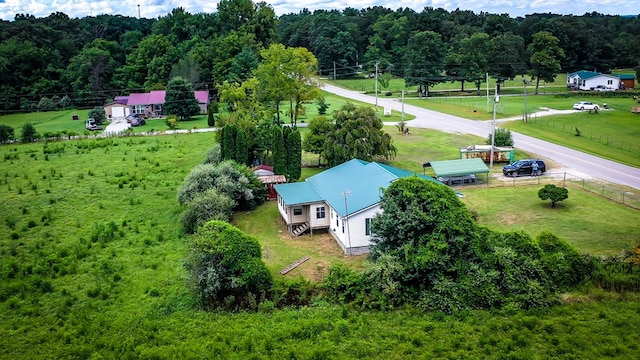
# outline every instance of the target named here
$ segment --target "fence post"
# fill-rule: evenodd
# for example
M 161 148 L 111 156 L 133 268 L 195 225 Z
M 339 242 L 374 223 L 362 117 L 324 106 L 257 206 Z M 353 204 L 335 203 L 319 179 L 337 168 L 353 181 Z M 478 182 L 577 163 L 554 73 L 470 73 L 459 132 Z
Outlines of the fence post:
M 563 175 L 563 186 L 566 187 L 566 170 Z

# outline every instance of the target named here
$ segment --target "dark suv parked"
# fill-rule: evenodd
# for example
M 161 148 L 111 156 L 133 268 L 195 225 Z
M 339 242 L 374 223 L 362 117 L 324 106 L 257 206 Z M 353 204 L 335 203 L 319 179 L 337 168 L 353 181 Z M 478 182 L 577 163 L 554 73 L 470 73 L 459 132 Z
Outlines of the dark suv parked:
M 513 176 L 513 177 L 521 175 L 534 175 L 538 176 L 545 172 L 546 172 L 546 166 L 543 160 L 537 159 L 522 159 L 524 160 L 519 160 L 509 165 L 503 166 L 503 174 L 507 176 Z M 532 174 L 532 165 L 534 161 L 537 162 L 538 169 L 536 174 Z

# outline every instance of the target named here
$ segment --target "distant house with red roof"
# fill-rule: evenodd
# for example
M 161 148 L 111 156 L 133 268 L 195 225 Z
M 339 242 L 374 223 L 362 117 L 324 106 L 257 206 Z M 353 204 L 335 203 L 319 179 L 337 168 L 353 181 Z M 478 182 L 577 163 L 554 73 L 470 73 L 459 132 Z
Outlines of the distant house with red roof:
M 108 117 L 123 117 L 132 114 L 138 114 L 150 117 L 156 117 L 165 115 L 164 111 L 164 107 L 166 92 L 165 90 L 156 90 L 146 93 L 132 93 L 128 96 L 117 96 L 112 103 L 105 105 L 105 111 Z M 210 104 L 209 91 L 207 90 L 194 91 L 194 96 L 198 101 L 200 109 L 200 113 L 207 113 Z

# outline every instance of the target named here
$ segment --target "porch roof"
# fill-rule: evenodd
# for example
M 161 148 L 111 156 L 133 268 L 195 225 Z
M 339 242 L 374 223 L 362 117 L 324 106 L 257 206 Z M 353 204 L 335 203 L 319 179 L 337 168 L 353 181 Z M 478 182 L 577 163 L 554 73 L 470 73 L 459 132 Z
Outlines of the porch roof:
M 274 187 L 286 205 L 293 205 L 311 203 L 323 201 L 323 198 L 306 182 L 295 182 L 297 183 L 276 184 Z

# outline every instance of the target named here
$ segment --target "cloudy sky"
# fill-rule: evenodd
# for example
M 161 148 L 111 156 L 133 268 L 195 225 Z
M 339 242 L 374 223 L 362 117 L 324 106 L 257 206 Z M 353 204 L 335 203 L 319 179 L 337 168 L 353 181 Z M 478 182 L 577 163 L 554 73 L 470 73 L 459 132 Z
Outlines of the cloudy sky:
M 345 7 L 364 8 L 378 5 L 393 9 L 404 7 L 412 8 L 419 12 L 426 6 L 445 9 L 451 11 L 457 8 L 476 12 L 507 13 L 514 17 L 535 13 L 547 13 L 583 15 L 585 13 L 595 11 L 605 14 L 620 15 L 640 15 L 640 0 L 498 0 L 399 0 L 395 1 L 369 0 L 266 0 L 274 9 L 277 15 L 296 13 L 304 7 L 310 10 L 323 9 L 344 9 Z M 218 1 L 188 0 L 135 0 L 129 1 L 111 0 L 0 0 L 0 19 L 13 20 L 15 15 L 19 13 L 33 15 L 37 17 L 44 17 L 54 12 L 63 12 L 73 18 L 106 14 L 117 14 L 125 16 L 138 16 L 138 4 L 142 18 L 155 18 L 168 14 L 173 8 L 182 7 L 191 13 L 205 12 L 210 13 L 215 12 Z

